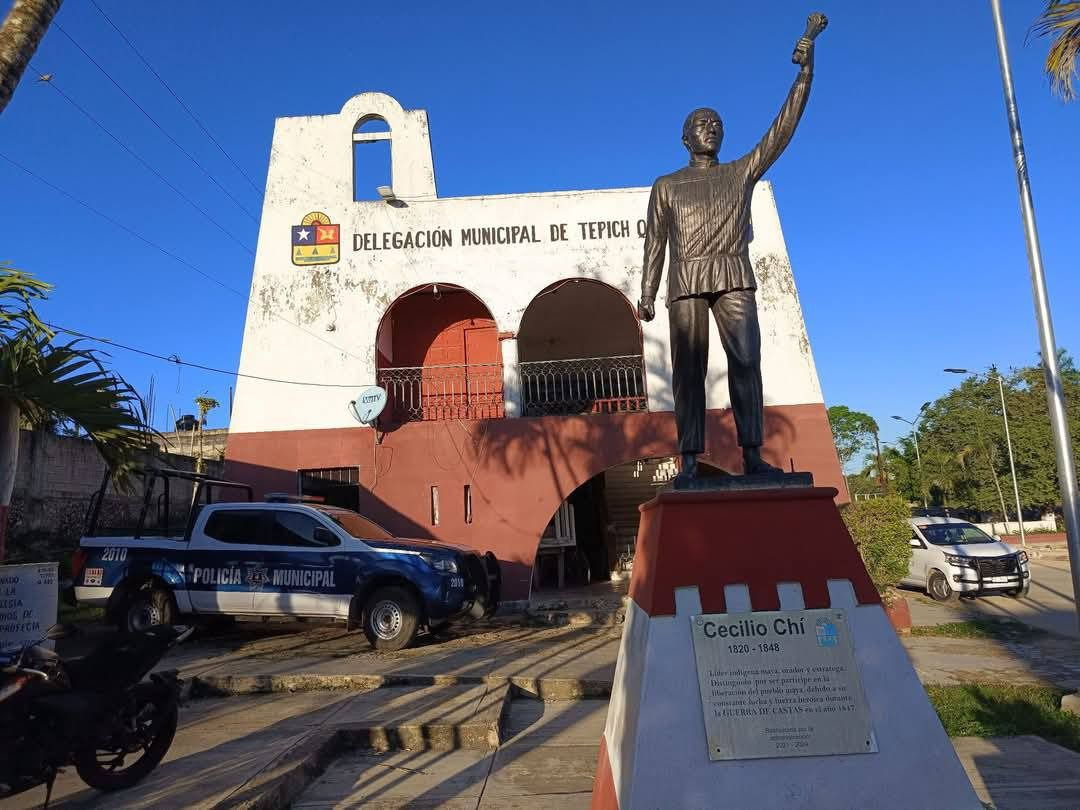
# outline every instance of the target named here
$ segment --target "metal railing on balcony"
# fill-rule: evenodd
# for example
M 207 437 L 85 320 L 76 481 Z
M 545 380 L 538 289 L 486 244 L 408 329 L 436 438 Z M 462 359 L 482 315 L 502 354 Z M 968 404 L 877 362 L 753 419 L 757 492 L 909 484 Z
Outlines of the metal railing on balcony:
M 519 363 L 524 416 L 534 416 L 609 413 L 644 411 L 648 409 L 643 359 L 641 355 L 619 356 L 524 362 Z
M 377 375 L 378 384 L 387 390 L 388 397 L 386 409 L 392 422 L 424 421 L 456 419 L 481 419 L 500 418 L 504 417 L 503 376 L 502 364 L 497 363 L 392 368 L 380 369 Z

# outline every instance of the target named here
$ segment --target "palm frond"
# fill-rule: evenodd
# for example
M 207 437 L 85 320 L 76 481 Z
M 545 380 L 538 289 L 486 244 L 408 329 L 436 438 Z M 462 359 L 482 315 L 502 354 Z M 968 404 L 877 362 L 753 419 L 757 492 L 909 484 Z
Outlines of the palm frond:
M 32 275 L 15 269 L 8 264 L 0 263 L 0 336 L 6 336 L 18 330 L 27 329 L 37 330 L 51 337 L 53 333 L 44 323 L 39 320 L 32 306 L 33 300 L 45 298 L 53 286 L 36 278 Z
M 0 396 L 14 401 L 31 422 L 43 422 L 51 420 L 68 421 L 84 431 L 95 444 L 113 473 L 118 485 L 125 486 L 137 464 L 135 452 L 149 445 L 144 404 L 133 388 L 106 369 L 96 351 L 81 346 L 78 341 L 55 345 L 48 336 L 28 327 L 16 333 L 0 346 Z
M 1061 2 L 1061 0 L 1050 0 L 1046 9 L 1032 27 L 1032 31 L 1039 36 L 1049 36 L 1055 38 L 1046 57 L 1045 68 L 1050 79 L 1053 90 L 1066 101 L 1074 100 L 1077 96 L 1074 80 L 1077 73 L 1080 56 L 1080 2 Z

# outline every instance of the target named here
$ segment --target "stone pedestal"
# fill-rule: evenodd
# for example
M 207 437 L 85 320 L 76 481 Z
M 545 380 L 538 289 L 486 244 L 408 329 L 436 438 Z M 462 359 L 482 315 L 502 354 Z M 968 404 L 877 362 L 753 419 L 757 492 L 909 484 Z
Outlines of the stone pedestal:
M 625 626 L 598 764 L 592 810 L 663 808 L 872 808 L 917 807 L 982 808 L 893 628 L 836 508 L 834 489 L 808 487 L 777 490 L 663 493 L 643 506 Z M 752 614 L 757 612 L 814 608 L 844 609 L 873 729 L 875 753 L 709 761 L 690 617 L 702 613 Z

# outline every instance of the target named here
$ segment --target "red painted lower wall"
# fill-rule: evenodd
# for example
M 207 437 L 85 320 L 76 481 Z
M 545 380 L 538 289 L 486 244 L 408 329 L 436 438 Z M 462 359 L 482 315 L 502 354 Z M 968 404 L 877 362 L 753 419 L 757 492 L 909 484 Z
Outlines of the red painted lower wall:
M 254 485 L 257 498 L 270 491 L 297 491 L 297 469 L 360 466 L 362 511 L 400 536 L 436 539 L 494 552 L 503 564 L 503 599 L 518 600 L 528 598 L 532 564 L 542 531 L 562 501 L 579 485 L 610 467 L 643 458 L 676 454 L 675 422 L 672 412 L 408 423 L 387 434 L 376 447 L 372 429 L 354 428 L 229 434 L 226 455 L 226 476 Z M 766 407 L 766 459 L 787 469 L 813 472 L 816 485 L 837 488 L 841 502 L 848 498 L 823 404 Z M 729 410 L 707 413 L 705 461 L 724 469 L 741 470 L 741 456 Z M 440 525 L 431 525 L 431 486 L 439 487 Z M 464 486 L 471 485 L 473 520 L 466 525 Z

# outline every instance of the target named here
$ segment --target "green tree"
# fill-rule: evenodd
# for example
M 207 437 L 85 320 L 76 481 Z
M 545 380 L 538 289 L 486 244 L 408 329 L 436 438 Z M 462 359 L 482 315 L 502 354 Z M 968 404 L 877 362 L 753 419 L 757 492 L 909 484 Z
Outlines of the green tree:
M 887 598 L 889 590 L 895 587 L 907 573 L 912 552 L 909 542 L 911 532 L 908 507 L 900 498 L 893 496 L 853 502 L 843 507 L 841 515 L 863 560 L 872 581 L 882 596 Z
M 868 414 L 852 410 L 847 405 L 836 405 L 828 408 L 828 417 L 841 466 L 845 471 L 851 462 L 855 461 L 861 452 L 876 446 L 878 426 L 875 420 Z
M 106 369 L 98 352 L 83 347 L 76 341 L 57 343 L 55 333 L 36 316 L 32 300 L 44 298 L 52 287 L 30 275 L 0 265 L 0 560 L 4 559 L 8 510 L 15 483 L 21 420 L 34 424 L 69 423 L 83 432 L 93 442 L 113 472 L 116 482 L 124 487 L 135 464 L 135 451 L 147 445 L 145 416 L 140 398 L 128 384 Z
M 205 474 L 206 466 L 204 453 L 203 432 L 207 422 L 206 415 L 212 410 L 220 407 L 220 403 L 215 399 L 206 395 L 205 393 L 195 398 L 194 402 L 199 411 L 199 431 L 198 429 L 199 449 L 196 461 L 196 472 Z
M 0 28 L 0 114 L 6 108 L 28 64 L 61 4 L 62 0 L 16 0 Z
M 1046 9 L 1033 26 L 1033 31 L 1040 36 L 1050 36 L 1053 40 L 1045 61 L 1045 70 L 1050 79 L 1053 90 L 1066 101 L 1071 101 L 1077 96 L 1073 83 L 1078 70 L 1078 56 L 1080 56 L 1080 2 L 1065 2 L 1061 0 L 1048 0 Z
M 1003 512 L 1012 516 L 1016 509 L 1009 495 L 1011 480 L 1000 395 L 994 369 L 984 374 L 973 374 L 928 407 L 920 432 L 920 447 L 927 488 L 935 503 L 970 508 L 985 512 Z M 1002 378 L 1021 501 L 1025 507 L 1053 508 L 1059 503 L 1055 460 L 1046 401 L 1045 378 L 1040 364 L 1003 373 Z M 1080 372 L 1066 352 L 1059 359 L 1074 451 L 1080 448 Z

